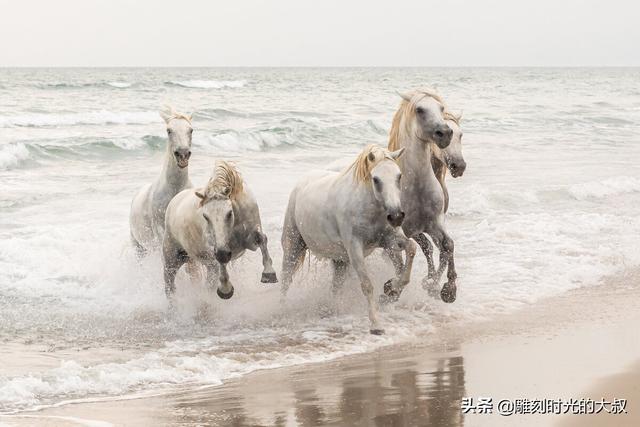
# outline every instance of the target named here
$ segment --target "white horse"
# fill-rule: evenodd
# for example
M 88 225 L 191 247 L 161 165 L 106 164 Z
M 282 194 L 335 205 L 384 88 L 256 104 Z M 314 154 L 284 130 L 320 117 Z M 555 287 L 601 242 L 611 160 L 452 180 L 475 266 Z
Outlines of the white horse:
M 144 255 L 148 250 L 156 248 L 161 244 L 164 231 L 164 221 L 166 208 L 172 198 L 182 190 L 192 187 L 188 173 L 188 165 L 191 154 L 192 133 L 191 116 L 176 112 L 172 107 L 167 107 L 159 113 L 166 123 L 168 138 L 161 174 L 153 183 L 147 184 L 141 188 L 132 201 L 130 213 L 130 232 L 132 241 L 139 255 Z
M 246 187 L 237 169 L 226 161 L 217 161 L 213 175 L 204 189 L 196 190 L 190 189 L 184 190 L 175 196 L 168 205 L 165 218 L 165 231 L 162 248 L 164 269 L 165 291 L 169 299 L 175 291 L 175 276 L 181 266 L 190 261 L 197 261 L 207 268 L 207 281 L 212 288 L 219 278 L 218 296 L 224 299 L 232 298 L 234 291 L 226 267 L 228 262 L 241 256 L 246 249 L 254 251 L 259 247 L 262 253 L 263 272 L 260 280 L 264 283 L 278 282 L 267 247 L 267 238 L 262 229 L 258 206 L 254 197 Z
M 389 149 L 396 150 L 402 147 L 406 148 L 406 154 L 400 159 L 399 164 L 403 173 L 401 187 L 401 201 L 406 217 L 402 225 L 405 235 L 412 238 L 420 243 L 428 239 L 421 233 L 426 233 L 431 236 L 441 252 L 440 268 L 433 279 L 436 284 L 447 265 L 447 280 L 440 293 L 442 300 L 451 304 L 456 299 L 456 274 L 453 254 L 454 243 L 445 230 L 444 221 L 444 209 L 445 201 L 443 189 L 432 168 L 432 146 L 435 145 L 442 149 L 448 148 L 454 133 L 445 120 L 445 107 L 441 98 L 433 90 L 423 90 L 401 95 L 403 100 L 394 117 L 390 134 Z M 391 257 L 397 270 L 401 260 L 396 256 Z
M 445 108 L 444 115 L 447 125 L 452 129 L 453 133 L 450 145 L 443 149 L 432 143 L 432 165 L 434 173 L 442 188 L 444 197 L 444 213 L 448 212 L 449 200 L 449 193 L 445 181 L 448 169 L 453 178 L 457 178 L 462 176 L 466 169 L 466 164 L 462 152 L 462 139 L 463 133 L 460 126 L 461 114 L 454 114 Z M 424 234 L 419 234 L 416 239 L 422 250 L 427 260 L 428 268 L 428 274 L 423 281 L 423 286 L 427 287 L 434 278 L 436 274 L 433 258 L 433 248 L 431 243 Z
M 376 248 L 384 248 L 396 251 L 406 250 L 407 256 L 406 267 L 394 285 L 403 287 L 408 281 L 416 245 L 405 237 L 400 229 L 404 216 L 400 201 L 400 170 L 396 162 L 403 152 L 403 148 L 393 152 L 371 145 L 364 149 L 353 164 L 342 173 L 328 171 L 309 176 L 300 181 L 291 193 L 285 217 L 282 238 L 283 252 L 282 291 L 285 296 L 294 273 L 302 264 L 307 250 L 320 258 L 330 258 L 334 269 L 333 288 L 335 292 L 343 285 L 348 264 L 352 264 L 361 282 L 362 290 L 368 301 L 368 310 L 372 334 L 384 334 L 377 317 L 377 306 L 373 294 L 373 287 L 363 259 Z

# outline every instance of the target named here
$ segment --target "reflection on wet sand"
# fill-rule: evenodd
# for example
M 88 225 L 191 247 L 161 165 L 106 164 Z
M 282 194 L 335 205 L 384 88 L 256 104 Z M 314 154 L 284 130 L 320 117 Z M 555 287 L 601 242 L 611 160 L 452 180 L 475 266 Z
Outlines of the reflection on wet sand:
M 291 371 L 269 371 L 250 376 L 222 389 L 207 389 L 178 396 L 171 402 L 174 419 L 166 421 L 182 425 L 213 424 L 237 426 L 341 426 L 345 425 L 362 426 L 372 425 L 381 426 L 462 426 L 464 421 L 460 409 L 460 402 L 465 393 L 465 375 L 463 358 L 459 355 L 423 360 L 417 354 L 405 357 L 391 358 L 384 357 L 365 359 L 354 358 L 320 366 L 312 365 Z

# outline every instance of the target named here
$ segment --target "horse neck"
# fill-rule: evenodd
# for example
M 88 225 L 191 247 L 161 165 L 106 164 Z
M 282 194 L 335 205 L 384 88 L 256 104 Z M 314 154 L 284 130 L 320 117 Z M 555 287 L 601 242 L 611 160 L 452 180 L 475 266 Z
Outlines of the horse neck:
M 172 150 L 168 146 L 165 154 L 161 177 L 164 181 L 164 183 L 172 187 L 179 188 L 183 187 L 189 182 L 188 167 L 183 168 L 179 168 L 175 160 Z
M 399 144 L 405 148 L 405 152 L 400 159 L 400 166 L 403 173 L 403 177 L 409 180 L 413 180 L 436 179 L 432 164 L 432 155 L 430 143 L 425 143 L 414 137 L 408 137 Z

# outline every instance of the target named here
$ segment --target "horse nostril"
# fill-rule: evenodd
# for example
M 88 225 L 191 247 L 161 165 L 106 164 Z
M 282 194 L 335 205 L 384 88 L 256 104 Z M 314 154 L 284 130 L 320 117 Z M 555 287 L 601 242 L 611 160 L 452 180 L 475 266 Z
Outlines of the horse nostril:
M 399 213 L 389 214 L 387 215 L 387 219 L 390 224 L 395 227 L 397 227 L 401 225 L 404 219 L 404 212 L 397 212 Z
M 444 135 L 445 134 L 441 131 L 439 130 L 435 132 L 435 135 L 440 138 L 442 138 Z
M 188 151 L 187 154 L 187 159 L 189 159 L 192 153 L 190 152 L 192 151 Z
M 179 157 L 180 154 L 179 151 L 175 150 L 177 151 L 174 151 L 174 155 L 175 157 Z
M 452 170 L 456 170 L 458 169 L 458 165 L 456 163 L 452 163 L 451 162 L 450 167 Z
M 226 249 L 220 249 L 216 251 L 216 259 L 221 263 L 226 263 L 230 260 L 231 256 L 231 251 Z

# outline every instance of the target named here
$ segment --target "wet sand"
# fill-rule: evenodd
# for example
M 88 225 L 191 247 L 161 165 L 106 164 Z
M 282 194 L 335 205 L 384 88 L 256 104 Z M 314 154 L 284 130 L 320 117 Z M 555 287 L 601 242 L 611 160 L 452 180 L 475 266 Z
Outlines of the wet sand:
M 470 324 L 458 324 L 425 338 L 419 345 L 385 348 L 369 354 L 346 357 L 335 361 L 257 372 L 216 387 L 183 390 L 166 395 L 126 400 L 71 404 L 9 417 L 0 417 L 0 422 L 11 425 L 172 426 L 222 425 L 245 426 L 341 426 L 345 425 L 362 426 L 494 426 L 507 425 L 608 426 L 640 425 L 640 307 L 640 273 L 635 272 L 606 279 L 602 285 L 570 292 L 562 296 L 543 300 L 512 314 L 495 317 L 488 321 Z M 530 399 L 627 399 L 626 414 L 572 415 L 498 415 L 496 406 L 499 399 Z M 462 414 L 462 398 L 492 397 L 494 405 L 493 414 Z

